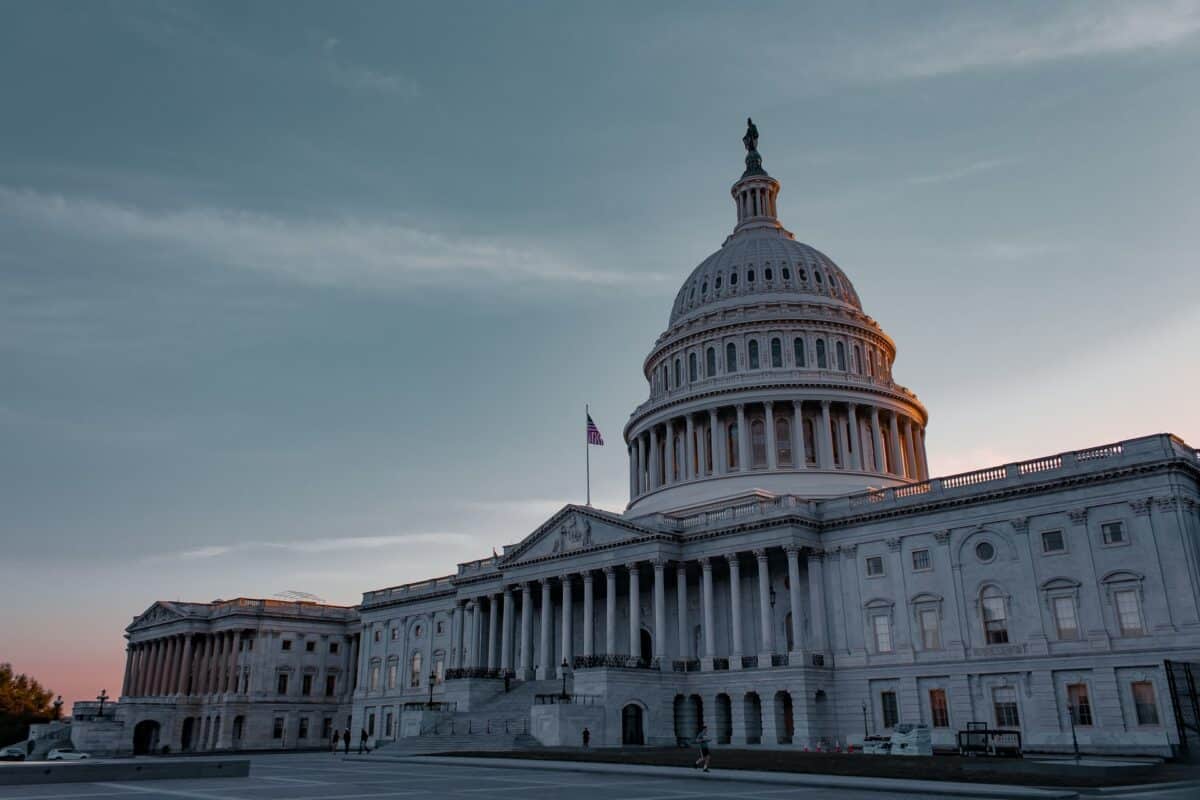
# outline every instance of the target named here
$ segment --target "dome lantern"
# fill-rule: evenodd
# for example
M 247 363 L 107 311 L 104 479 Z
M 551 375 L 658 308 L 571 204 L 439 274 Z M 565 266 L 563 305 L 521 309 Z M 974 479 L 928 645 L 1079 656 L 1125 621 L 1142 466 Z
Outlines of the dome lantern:
M 747 150 L 745 172 L 731 189 L 737 213 L 737 223 L 733 236 L 748 230 L 772 229 L 791 237 L 777 218 L 776 201 L 781 185 L 763 169 L 761 156 L 757 149 L 758 131 L 752 120 L 747 118 L 748 129 L 742 140 Z

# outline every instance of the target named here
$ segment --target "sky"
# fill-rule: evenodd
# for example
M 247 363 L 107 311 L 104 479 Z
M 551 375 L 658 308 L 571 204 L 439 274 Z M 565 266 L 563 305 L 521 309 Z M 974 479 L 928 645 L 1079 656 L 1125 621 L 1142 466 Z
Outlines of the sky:
M 521 539 L 564 503 L 584 501 L 584 403 L 609 443 L 591 452 L 593 502 L 620 511 L 628 498 L 622 426 L 648 392 L 640 368 L 684 279 L 733 229 L 730 187 L 742 171 L 744 118 L 756 119 L 765 168 L 782 183 L 780 218 L 797 237 L 830 255 L 852 279 L 866 309 L 898 343 L 894 375 L 927 405 L 930 471 L 941 475 L 1168 430 L 1200 445 L 1195 359 L 1200 321 L 1199 2 L 923 3 L 68 3 L 6 2 L 0 41 L 0 656 L 70 700 L 120 692 L 125 625 L 157 599 L 197 601 L 298 591 L 353 605 L 364 591 L 454 572 L 455 565 Z

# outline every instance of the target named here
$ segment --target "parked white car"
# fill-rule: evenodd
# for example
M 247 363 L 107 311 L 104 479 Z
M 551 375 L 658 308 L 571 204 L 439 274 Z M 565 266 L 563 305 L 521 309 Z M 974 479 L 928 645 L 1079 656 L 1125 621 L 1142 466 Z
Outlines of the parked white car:
M 59 748 L 48 751 L 47 760 L 84 760 L 90 758 L 89 754 L 78 751 L 72 748 Z
M 0 749 L 0 761 L 24 761 L 26 757 L 25 747 L 21 746 L 9 746 Z

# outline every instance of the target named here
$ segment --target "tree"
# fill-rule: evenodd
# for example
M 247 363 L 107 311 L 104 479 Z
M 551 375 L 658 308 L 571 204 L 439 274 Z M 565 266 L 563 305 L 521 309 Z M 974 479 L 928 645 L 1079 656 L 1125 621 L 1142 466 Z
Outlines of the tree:
M 55 718 L 55 709 L 51 703 L 53 692 L 44 688 L 38 681 L 24 674 L 16 674 L 10 663 L 0 663 L 0 743 L 9 744 L 27 738 L 30 724 L 43 723 Z

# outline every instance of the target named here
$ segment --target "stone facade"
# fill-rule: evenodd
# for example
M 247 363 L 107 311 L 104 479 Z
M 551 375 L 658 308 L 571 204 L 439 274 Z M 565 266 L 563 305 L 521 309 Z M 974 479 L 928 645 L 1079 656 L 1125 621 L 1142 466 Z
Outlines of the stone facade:
M 1167 753 L 1176 739 L 1162 661 L 1200 659 L 1200 462 L 1196 450 L 1166 433 L 939 478 L 929 476 L 924 434 L 930 416 L 914 393 L 892 380 L 896 345 L 868 315 L 847 276 L 824 254 L 795 240 L 774 215 L 780 186 L 752 150 L 745 175 L 732 187 L 738 222 L 722 248 L 693 271 L 676 297 L 669 323 L 643 364 L 650 397 L 634 411 L 624 431 L 630 462 L 630 503 L 622 514 L 571 504 L 498 556 L 465 563 L 445 577 L 365 593 L 357 609 L 245 600 L 209 605 L 158 603 L 129 627 L 132 656 L 121 707 L 128 722 L 158 721 L 171 748 L 295 746 L 304 714 L 313 732 L 329 717 L 382 741 L 437 735 L 532 735 L 549 744 L 573 743 L 587 726 L 594 745 L 673 744 L 706 723 L 718 743 L 796 748 L 853 744 L 905 722 L 929 724 L 936 746 L 952 746 L 955 732 L 973 721 L 1021 731 L 1027 749 L 1067 750 L 1075 733 L 1086 751 Z M 337 669 L 335 695 L 310 699 L 297 691 L 296 675 L 325 676 Z M 280 651 L 287 640 L 320 643 L 315 655 Z M 279 717 L 287 728 L 282 742 L 271 734 Z M 285 692 L 274 692 L 282 674 L 293 676 Z M 344 645 L 336 658 L 324 648 L 334 640 Z

